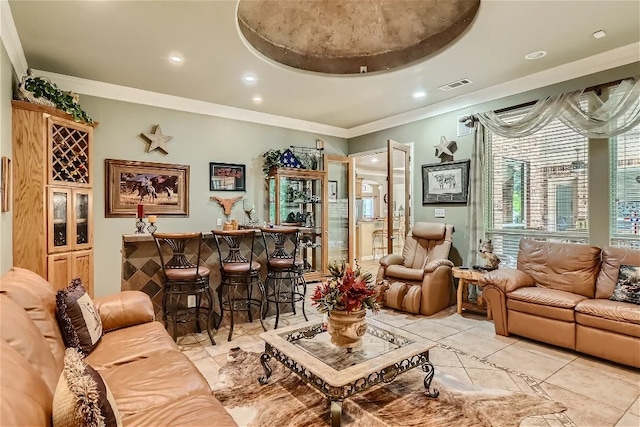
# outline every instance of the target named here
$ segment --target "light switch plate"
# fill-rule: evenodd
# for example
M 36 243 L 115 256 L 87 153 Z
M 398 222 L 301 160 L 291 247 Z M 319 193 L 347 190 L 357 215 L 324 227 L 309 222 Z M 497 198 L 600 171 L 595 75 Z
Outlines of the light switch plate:
M 187 306 L 188 308 L 192 308 L 196 306 L 196 296 L 194 295 L 188 295 L 187 300 Z
M 222 220 L 221 218 L 217 218 L 216 224 L 217 226 L 221 226 L 222 224 Z
M 445 218 L 445 209 L 437 208 L 435 210 L 435 217 L 438 218 Z

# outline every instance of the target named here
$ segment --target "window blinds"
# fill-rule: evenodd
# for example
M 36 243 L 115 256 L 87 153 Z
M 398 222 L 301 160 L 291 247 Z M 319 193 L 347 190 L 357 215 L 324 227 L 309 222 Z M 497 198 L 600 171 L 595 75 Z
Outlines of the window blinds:
M 610 204 L 611 212 L 610 244 L 616 246 L 628 246 L 640 248 L 640 125 L 623 134 L 611 139 L 610 150 L 611 167 L 610 196 L 611 200 Z
M 578 242 L 587 242 L 588 207 L 587 138 L 577 134 L 555 119 L 544 128 L 531 136 L 520 138 L 505 138 L 487 131 L 487 161 L 486 210 L 487 238 L 491 238 L 497 254 L 502 255 L 507 264 L 514 261 L 517 255 L 520 238 L 531 238 L 539 240 Z M 507 121 L 516 121 L 526 113 L 526 108 L 502 114 L 502 118 Z

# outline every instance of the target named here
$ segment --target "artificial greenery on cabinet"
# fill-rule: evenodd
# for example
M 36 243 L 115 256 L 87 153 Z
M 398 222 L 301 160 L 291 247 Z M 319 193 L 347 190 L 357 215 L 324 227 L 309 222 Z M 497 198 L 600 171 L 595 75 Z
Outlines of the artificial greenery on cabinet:
M 20 100 L 57 108 L 72 116 L 74 120 L 78 122 L 93 123 L 92 119 L 80 106 L 77 99 L 72 93 L 61 90 L 47 78 L 33 75 L 32 70 L 28 69 L 26 74 L 19 85 L 17 97 Z

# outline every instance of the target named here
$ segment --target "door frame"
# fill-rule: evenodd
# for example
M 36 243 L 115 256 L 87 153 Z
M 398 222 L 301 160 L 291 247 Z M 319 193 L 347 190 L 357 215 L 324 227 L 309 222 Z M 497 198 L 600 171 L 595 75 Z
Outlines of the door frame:
M 394 194 L 394 180 L 393 159 L 394 149 L 405 153 L 405 175 L 404 177 L 405 187 L 408 187 L 409 191 L 405 191 L 404 198 L 405 213 L 404 222 L 404 234 L 408 232 L 410 224 L 409 220 L 412 211 L 411 206 L 411 151 L 408 145 L 389 139 L 387 141 L 387 177 L 388 191 L 387 216 L 387 254 L 393 253 L 395 236 L 394 231 L 393 203 L 396 199 L 397 195 Z M 397 199 L 402 201 L 402 198 Z
M 348 196 L 348 229 L 347 233 L 348 239 L 348 265 L 353 268 L 356 255 L 356 230 L 355 225 L 356 220 L 355 201 L 355 177 L 356 173 L 355 168 L 355 158 L 349 156 L 345 156 L 330 154 L 325 154 L 324 159 L 324 164 L 326 175 L 324 180 L 329 181 L 329 162 L 335 162 L 347 164 Z M 325 235 L 325 243 L 323 246 L 323 258 L 328 266 L 329 260 L 329 227 L 328 223 L 329 219 L 328 185 L 325 185 L 324 193 L 323 214 L 323 227 Z

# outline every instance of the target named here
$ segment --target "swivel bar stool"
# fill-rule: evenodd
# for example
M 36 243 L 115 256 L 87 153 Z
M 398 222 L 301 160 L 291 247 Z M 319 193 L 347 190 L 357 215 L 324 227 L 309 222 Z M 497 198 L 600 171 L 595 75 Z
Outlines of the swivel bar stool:
M 262 234 L 267 255 L 267 264 L 268 272 L 265 285 L 266 295 L 265 299 L 267 303 L 263 312 L 263 318 L 265 315 L 270 303 L 275 303 L 276 315 L 274 329 L 278 328 L 281 304 L 291 304 L 294 315 L 296 311 L 294 303 L 302 301 L 302 311 L 304 318 L 308 320 L 305 312 L 304 305 L 306 290 L 306 284 L 303 274 L 303 260 L 296 257 L 300 241 L 300 233 L 298 228 L 288 227 L 277 227 L 273 228 L 261 228 Z
M 262 316 L 264 287 L 260 277 L 261 265 L 254 260 L 254 246 L 256 230 L 250 229 L 246 230 L 234 230 L 230 231 L 212 230 L 215 240 L 220 259 L 221 282 L 216 290 L 218 295 L 221 313 L 217 328 L 219 328 L 224 316 L 224 309 L 230 310 L 230 325 L 228 341 L 231 341 L 234 327 L 234 312 L 239 310 L 246 311 L 249 321 L 253 321 L 251 307 L 258 307 L 258 314 L 262 327 L 266 331 Z M 257 284 L 261 291 L 260 298 L 252 298 L 253 284 Z M 223 259 L 223 253 L 227 254 Z
M 157 248 L 161 263 L 164 280 L 164 292 L 162 300 L 163 320 L 166 328 L 168 316 L 172 321 L 172 337 L 176 342 L 177 322 L 185 323 L 192 320 L 196 321 L 196 331 L 201 333 L 201 316 L 206 314 L 206 329 L 212 344 L 216 345 L 211 330 L 211 321 L 213 313 L 213 300 L 209 284 L 210 269 L 201 265 L 202 233 L 152 233 Z M 195 308 L 189 308 L 187 302 L 183 300 L 190 295 L 195 295 Z M 187 244 L 192 241 L 195 245 L 195 250 L 190 254 L 186 252 Z M 201 307 L 203 293 L 208 303 L 208 307 Z M 194 263 L 188 258 L 195 258 Z

